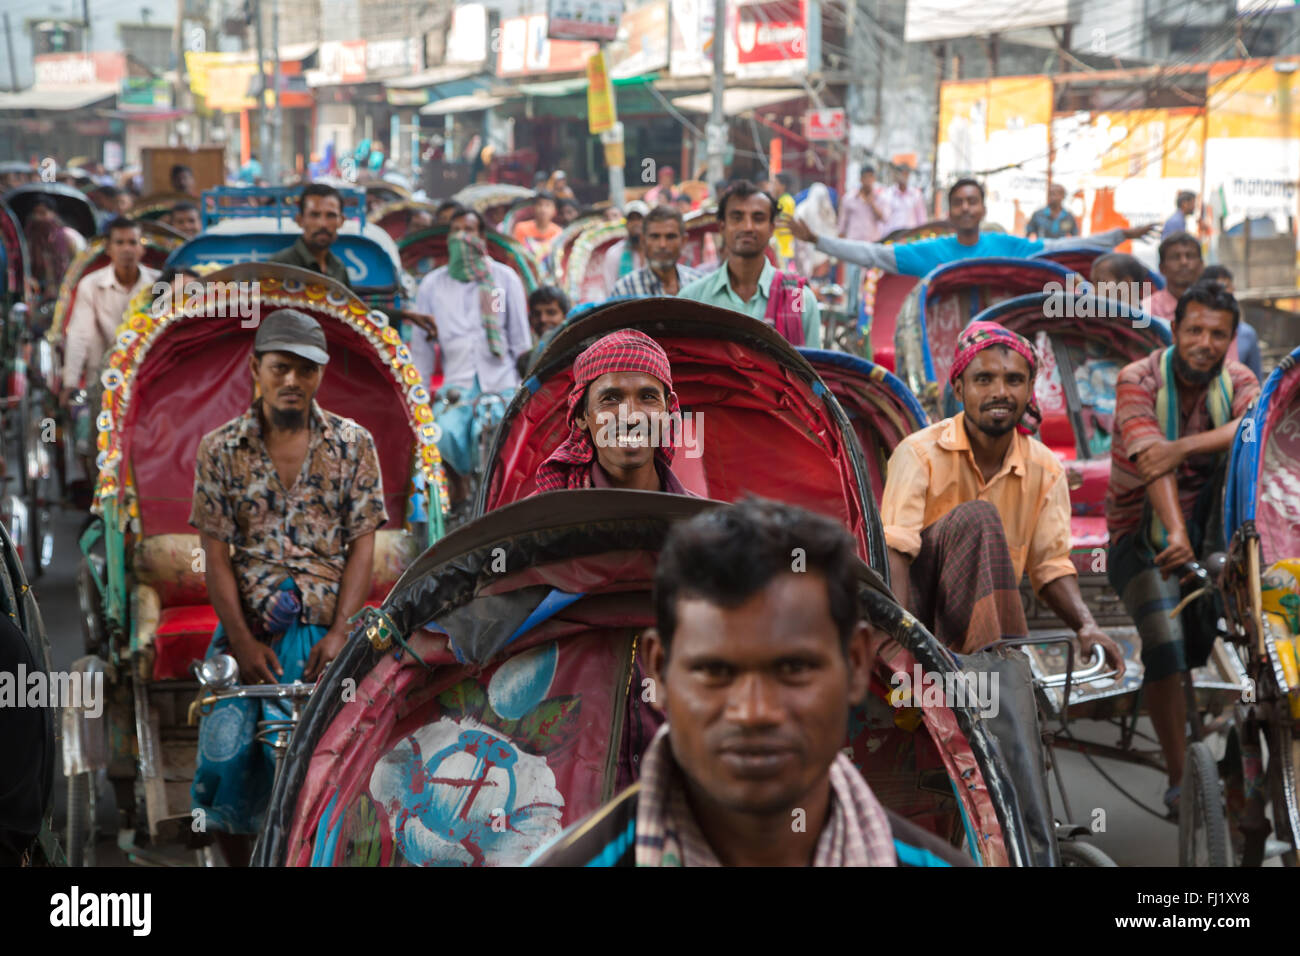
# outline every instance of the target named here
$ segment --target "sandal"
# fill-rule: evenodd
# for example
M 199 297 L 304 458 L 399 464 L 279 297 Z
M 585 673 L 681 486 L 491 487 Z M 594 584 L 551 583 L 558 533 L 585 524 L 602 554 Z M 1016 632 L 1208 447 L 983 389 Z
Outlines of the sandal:
M 1168 788 L 1164 795 L 1163 800 L 1167 810 L 1166 818 L 1172 820 L 1178 820 L 1181 794 L 1181 783 Z

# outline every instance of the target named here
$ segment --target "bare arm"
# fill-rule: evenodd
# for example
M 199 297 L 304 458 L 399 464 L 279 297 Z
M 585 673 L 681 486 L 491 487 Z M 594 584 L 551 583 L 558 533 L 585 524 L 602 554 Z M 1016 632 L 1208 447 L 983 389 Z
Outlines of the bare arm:
M 314 680 L 344 647 L 350 628 L 349 621 L 361 608 L 370 589 L 373 574 L 374 532 L 370 531 L 354 539 L 348 546 L 348 554 L 339 588 L 333 623 L 324 637 L 313 647 L 304 671 L 304 679 Z
M 1152 442 L 1137 453 L 1134 460 L 1143 479 L 1150 482 L 1162 475 L 1171 474 L 1187 458 L 1202 454 L 1213 454 L 1225 451 L 1230 448 L 1241 419 L 1239 418 L 1215 429 L 1183 437 L 1172 441 L 1163 439 Z
M 1182 565 L 1194 560 L 1195 555 L 1191 547 L 1185 522 L 1179 502 L 1176 480 L 1171 471 L 1150 482 L 1147 492 L 1153 508 L 1166 529 L 1169 543 L 1165 550 L 1155 556 L 1155 562 L 1165 576 Z
M 239 666 L 241 683 L 274 683 L 283 672 L 277 657 L 269 646 L 258 640 L 253 634 L 244 616 L 228 544 L 211 535 L 201 532 L 201 541 L 205 558 L 205 581 L 209 599 L 215 610 L 226 634 L 229 647 Z
M 1076 632 L 1084 658 L 1090 657 L 1094 644 L 1101 644 L 1110 665 L 1118 671 L 1117 677 L 1124 673 L 1125 665 L 1122 653 L 1118 645 L 1098 627 L 1082 597 L 1076 575 L 1071 574 L 1056 578 L 1044 585 L 1038 595 L 1070 629 Z
M 913 561 L 912 557 L 894 548 L 888 548 L 888 558 L 890 574 L 891 589 L 901 605 L 907 610 L 914 613 L 912 603 L 910 588 L 910 568 Z

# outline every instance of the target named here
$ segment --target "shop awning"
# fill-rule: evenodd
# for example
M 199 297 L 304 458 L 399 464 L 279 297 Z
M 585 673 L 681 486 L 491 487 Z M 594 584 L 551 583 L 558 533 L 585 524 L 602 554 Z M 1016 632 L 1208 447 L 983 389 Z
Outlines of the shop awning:
M 737 116 L 760 108 L 807 97 L 805 89 L 730 88 L 724 92 L 723 111 L 725 116 Z M 671 100 L 673 105 L 684 112 L 707 114 L 712 111 L 712 93 L 702 93 L 677 97 Z
M 384 87 L 391 89 L 417 89 L 468 78 L 484 71 L 484 65 L 480 63 L 467 65 L 446 65 L 430 69 L 408 76 L 389 79 L 384 81 Z
M 581 77 L 536 83 L 521 83 L 516 86 L 516 91 L 524 95 L 544 97 L 556 97 L 567 96 L 587 92 L 588 82 L 585 76 Z M 612 78 L 612 86 L 619 87 L 644 84 L 654 78 L 655 74 L 637 74 Z
M 63 88 L 41 88 L 35 87 L 15 93 L 0 93 L 0 110 L 21 110 L 66 111 L 81 109 L 105 99 L 115 97 L 120 89 L 119 84 L 89 84 L 80 86 Z
M 500 105 L 506 102 L 506 97 L 473 95 L 451 97 L 434 102 L 421 107 L 419 111 L 421 115 L 444 115 L 454 113 L 489 109 Z

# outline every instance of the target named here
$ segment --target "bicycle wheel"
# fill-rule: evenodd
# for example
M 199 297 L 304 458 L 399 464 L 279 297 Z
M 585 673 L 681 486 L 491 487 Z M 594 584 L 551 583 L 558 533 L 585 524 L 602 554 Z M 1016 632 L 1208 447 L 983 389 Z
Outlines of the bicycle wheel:
M 1058 847 L 1061 859 L 1061 865 L 1065 867 L 1117 867 L 1116 863 L 1105 853 L 1100 849 L 1086 842 L 1071 840 L 1058 841 Z
M 1223 794 L 1217 763 L 1204 740 L 1188 743 L 1180 800 L 1179 827 L 1179 866 L 1214 867 L 1227 867 L 1231 865 L 1231 852 Z

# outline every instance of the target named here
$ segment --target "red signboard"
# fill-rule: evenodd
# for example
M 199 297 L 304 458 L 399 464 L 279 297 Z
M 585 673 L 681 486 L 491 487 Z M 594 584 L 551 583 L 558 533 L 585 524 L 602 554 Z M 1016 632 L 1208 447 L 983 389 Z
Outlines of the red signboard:
M 735 16 L 735 37 L 738 75 L 758 75 L 806 68 L 807 58 L 806 0 L 768 0 L 768 2 L 743 3 L 738 6 Z
M 805 115 L 805 137 L 811 141 L 843 141 L 847 136 L 847 118 L 845 109 L 821 109 L 808 111 Z

